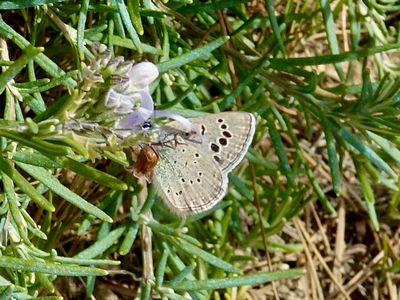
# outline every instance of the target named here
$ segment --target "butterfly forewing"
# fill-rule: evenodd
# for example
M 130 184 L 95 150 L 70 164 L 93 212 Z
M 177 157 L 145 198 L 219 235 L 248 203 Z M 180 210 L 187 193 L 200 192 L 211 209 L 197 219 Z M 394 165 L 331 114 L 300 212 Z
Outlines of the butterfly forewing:
M 208 151 L 216 162 L 220 165 L 221 170 L 226 174 L 233 170 L 241 161 L 246 153 L 251 142 L 255 131 L 255 118 L 251 113 L 243 112 L 222 112 L 224 113 L 211 114 L 189 119 L 193 123 L 199 127 L 200 133 L 203 137 L 203 142 L 199 145 L 204 151 Z
M 227 176 L 220 169 L 219 165 L 215 162 L 210 154 L 202 150 L 197 143 L 188 142 L 179 144 L 174 147 L 163 145 L 154 146 L 160 157 L 159 161 L 154 170 L 153 182 L 159 194 L 163 199 L 166 205 L 177 214 L 187 214 L 205 211 L 212 207 L 225 195 L 227 188 Z

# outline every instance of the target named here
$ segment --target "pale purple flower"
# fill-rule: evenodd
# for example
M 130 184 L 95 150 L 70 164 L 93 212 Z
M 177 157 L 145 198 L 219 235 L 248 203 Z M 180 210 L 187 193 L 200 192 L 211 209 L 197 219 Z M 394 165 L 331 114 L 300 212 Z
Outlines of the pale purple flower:
M 199 135 L 200 129 L 195 127 L 189 120 L 183 117 L 178 114 L 165 111 L 154 110 L 154 103 L 149 91 L 149 85 L 158 77 L 159 73 L 157 68 L 152 62 L 143 62 L 132 66 L 127 75 L 129 79 L 115 85 L 106 93 L 105 102 L 106 107 L 112 109 L 115 113 L 127 115 L 118 121 L 115 128 L 119 130 L 122 136 L 128 135 L 133 131 L 140 129 L 140 126 L 153 117 L 156 118 L 162 117 L 171 119 L 177 121 L 182 125 L 185 132 L 190 135 Z
M 153 115 L 154 107 L 154 103 L 149 90 L 149 85 L 158 77 L 159 73 L 157 68 L 152 62 L 143 62 L 132 66 L 132 67 L 128 72 L 128 80 L 125 80 L 109 89 L 105 96 L 105 106 L 118 114 L 129 115 L 121 120 L 117 123 L 117 128 L 122 128 L 129 129 L 141 124 Z

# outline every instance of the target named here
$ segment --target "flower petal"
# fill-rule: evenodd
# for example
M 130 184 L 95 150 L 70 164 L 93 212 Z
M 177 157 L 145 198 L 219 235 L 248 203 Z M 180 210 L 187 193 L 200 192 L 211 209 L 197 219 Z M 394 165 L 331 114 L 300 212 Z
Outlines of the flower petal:
M 134 100 L 130 97 L 117 92 L 113 89 L 109 89 L 105 96 L 105 106 L 108 108 L 117 108 L 123 104 L 124 106 L 129 105 L 132 107 L 134 104 Z
M 157 66 L 150 62 L 143 62 L 137 64 L 132 67 L 128 74 L 130 81 L 130 85 L 129 92 L 132 92 L 142 90 L 146 88 L 158 77 L 159 73 Z
M 138 92 L 139 96 L 140 94 L 141 103 L 141 107 L 146 109 L 149 110 L 154 111 L 154 102 L 149 92 L 148 88 Z
M 144 108 L 139 108 L 136 110 L 127 117 L 119 121 L 116 127 L 116 128 L 121 129 L 130 129 L 142 124 L 146 121 L 153 115 L 153 111 L 152 110 L 148 110 Z

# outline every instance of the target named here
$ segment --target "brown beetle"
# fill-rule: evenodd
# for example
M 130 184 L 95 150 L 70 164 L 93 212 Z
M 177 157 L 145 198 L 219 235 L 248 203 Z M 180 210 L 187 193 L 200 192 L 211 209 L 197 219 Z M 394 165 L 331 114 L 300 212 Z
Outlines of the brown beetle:
M 159 160 L 159 155 L 153 147 L 149 145 L 145 145 L 137 149 L 131 148 L 132 159 L 135 161 L 132 168 L 134 177 L 141 178 L 144 176 L 148 183 L 152 180 L 153 171 Z

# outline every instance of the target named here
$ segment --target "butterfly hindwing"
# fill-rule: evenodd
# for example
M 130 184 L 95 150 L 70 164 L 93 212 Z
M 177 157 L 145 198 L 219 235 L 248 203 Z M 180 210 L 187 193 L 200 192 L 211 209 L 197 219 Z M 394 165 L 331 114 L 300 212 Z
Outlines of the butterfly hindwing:
M 227 188 L 227 176 L 221 171 L 219 167 L 208 153 L 198 148 L 198 144 L 187 142 L 183 144 L 178 144 L 174 147 L 165 146 L 165 145 L 154 146 L 159 155 L 159 161 L 154 170 L 153 179 L 153 184 L 167 206 L 177 214 L 187 214 L 205 211 L 209 209 L 213 206 L 225 195 Z

